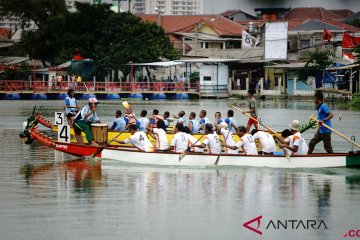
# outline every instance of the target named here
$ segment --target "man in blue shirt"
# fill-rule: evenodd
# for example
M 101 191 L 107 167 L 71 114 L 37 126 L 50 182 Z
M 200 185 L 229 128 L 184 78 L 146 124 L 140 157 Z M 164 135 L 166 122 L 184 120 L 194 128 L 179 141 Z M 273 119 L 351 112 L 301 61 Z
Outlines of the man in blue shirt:
M 74 96 L 75 96 L 75 94 L 74 89 L 70 89 L 72 88 L 68 89 L 67 94 L 68 95 L 65 99 L 65 111 L 69 125 L 72 125 L 73 120 L 75 115 L 77 114 L 80 109 L 79 105 L 78 105 L 77 101 Z
M 316 92 L 315 95 L 315 102 L 318 112 L 319 127 L 318 130 L 309 144 L 309 149 L 308 153 L 310 154 L 314 151 L 315 145 L 321 141 L 323 141 L 324 147 L 327 153 L 333 153 L 333 151 L 331 143 L 331 130 L 321 125 L 324 123 L 329 126 L 331 127 L 331 124 L 330 119 L 333 118 L 333 114 L 331 113 L 329 109 L 324 102 L 324 97 L 322 93 L 323 92 Z
M 146 130 L 146 126 L 149 120 L 149 119 L 146 118 L 147 112 L 146 110 L 142 110 L 140 114 L 140 118 L 138 119 L 139 123 L 139 126 L 138 131 L 142 131 L 145 132 Z
M 231 133 L 236 133 L 237 125 L 237 124 L 234 118 L 233 119 L 234 113 L 234 111 L 232 110 L 228 110 L 227 114 L 227 118 L 225 119 L 225 123 L 226 122 L 228 126 L 227 129 L 231 131 Z
M 125 121 L 121 116 L 122 114 L 121 110 L 117 110 L 115 114 L 116 119 L 114 121 L 112 127 L 108 130 L 124 131 L 125 131 L 126 122 Z

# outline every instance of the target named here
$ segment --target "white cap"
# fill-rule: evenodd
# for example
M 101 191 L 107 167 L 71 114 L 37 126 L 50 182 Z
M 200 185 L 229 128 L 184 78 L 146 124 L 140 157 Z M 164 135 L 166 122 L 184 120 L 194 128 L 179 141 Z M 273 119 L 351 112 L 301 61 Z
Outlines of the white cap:
M 90 99 L 89 97 L 89 103 L 99 103 L 97 99 L 95 97 L 91 97 Z
M 295 130 L 295 131 L 299 130 L 300 126 L 300 122 L 297 120 L 292 120 L 292 121 L 289 125 L 289 126 L 291 130 Z
M 220 123 L 220 127 L 226 129 L 228 127 L 227 123 L 223 121 L 223 122 Z

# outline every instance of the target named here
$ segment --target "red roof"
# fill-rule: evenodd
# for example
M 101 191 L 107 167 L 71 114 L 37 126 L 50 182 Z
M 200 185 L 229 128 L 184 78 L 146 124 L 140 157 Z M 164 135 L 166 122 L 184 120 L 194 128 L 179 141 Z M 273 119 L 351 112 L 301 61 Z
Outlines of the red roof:
M 341 19 L 341 17 L 333 12 L 325 9 L 321 7 L 302 7 L 298 8 L 295 8 L 291 10 L 286 14 L 284 18 L 287 19 L 309 19 L 307 18 L 316 19 Z
M 336 9 L 334 10 L 329 10 L 332 12 L 336 14 L 342 19 L 344 19 L 354 14 L 354 12 L 348 9 Z
M 230 20 L 222 16 L 216 15 L 161 15 L 160 20 L 161 25 L 167 33 L 182 32 L 190 32 L 194 30 L 196 24 L 203 24 L 208 26 L 212 28 L 221 36 L 241 36 L 242 30 L 246 30 L 246 27 L 244 27 L 240 24 Z M 158 19 L 158 15 L 140 15 L 140 18 L 144 21 L 148 21 L 152 22 L 157 23 Z
M 346 31 L 355 32 L 360 32 L 360 28 L 341 22 L 332 20 L 319 20 L 322 22 L 338 27 Z

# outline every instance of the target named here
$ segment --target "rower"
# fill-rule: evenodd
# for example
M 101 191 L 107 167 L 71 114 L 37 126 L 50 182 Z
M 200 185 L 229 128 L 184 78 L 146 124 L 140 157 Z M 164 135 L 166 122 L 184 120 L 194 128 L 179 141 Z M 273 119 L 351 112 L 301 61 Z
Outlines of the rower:
M 113 124 L 109 130 L 122 131 L 126 130 L 125 129 L 126 124 L 125 120 L 121 117 L 122 115 L 122 114 L 121 110 L 117 110 L 115 114 L 115 119 L 113 123 Z
M 275 142 L 272 136 L 268 133 L 257 129 L 253 129 L 251 132 L 251 136 L 252 135 L 254 140 L 259 140 L 261 145 L 262 149 L 259 153 L 260 154 L 272 154 L 277 151 Z
M 188 127 L 190 130 L 191 134 L 195 134 L 199 132 L 199 122 L 194 118 L 196 118 L 196 114 L 195 112 L 191 112 L 189 116 L 189 122 Z
M 163 115 L 165 126 L 165 130 L 164 128 L 165 132 L 170 125 L 169 116 L 170 118 L 170 113 L 167 111 L 165 111 Z
M 216 129 L 219 134 L 222 134 L 223 138 L 223 142 L 227 145 L 232 146 L 234 147 L 236 144 L 235 139 L 234 141 L 232 133 L 227 130 L 227 126 L 229 126 L 225 123 L 227 122 L 223 122 L 219 124 L 215 124 Z M 234 150 L 227 147 L 225 147 L 225 154 L 238 154 L 238 150 Z
M 318 143 L 322 141 L 325 149 L 327 153 L 333 153 L 333 151 L 331 141 L 331 135 L 332 131 L 326 127 L 322 126 L 322 123 L 326 124 L 326 125 L 331 127 L 332 126 L 330 121 L 333 117 L 332 113 L 324 102 L 324 97 L 322 93 L 323 92 L 316 92 L 315 95 L 315 102 L 318 113 L 319 126 L 318 130 L 310 141 L 309 146 L 309 150 L 308 152 L 309 154 L 313 152 L 316 145 Z
M 157 128 L 156 123 L 157 125 L 157 121 L 160 119 L 163 120 L 163 116 L 160 116 L 159 114 L 159 110 L 155 109 L 154 109 L 152 113 L 152 119 L 150 125 L 152 127 L 153 127 Z
M 182 153 L 188 150 L 188 140 L 187 136 L 183 131 L 183 127 L 184 129 L 183 123 L 177 123 L 174 128 L 175 132 L 175 133 L 171 142 L 170 148 L 168 149 L 177 153 Z
M 126 128 L 127 128 L 131 125 L 136 125 L 137 129 L 139 127 L 140 123 L 136 120 L 135 116 L 132 111 L 131 107 L 125 109 L 126 113 L 124 116 L 124 119 L 126 123 Z
M 71 126 L 74 119 L 74 116 L 79 112 L 80 108 L 80 107 L 77 102 L 77 101 L 74 96 L 75 96 L 75 92 L 74 89 L 70 89 L 72 88 L 68 89 L 67 94 L 68 95 L 65 99 L 65 112 L 67 117 L 68 123 Z
M 211 154 L 220 154 L 221 149 L 219 137 L 217 133 L 213 130 L 214 128 L 212 124 L 209 123 L 205 125 L 205 134 L 206 134 L 205 138 L 201 144 L 191 144 L 192 147 L 206 148 L 204 147 L 208 146 L 209 152 Z
M 293 120 L 289 125 L 291 134 L 293 135 L 289 136 L 284 135 L 285 139 L 283 140 L 279 138 L 278 138 L 280 142 L 279 147 L 282 148 L 286 148 L 290 150 L 290 155 L 307 155 L 308 151 L 308 148 L 305 141 L 302 137 L 300 131 L 299 133 L 300 123 L 298 120 Z
M 200 120 L 199 122 L 200 124 L 199 132 L 202 133 L 206 132 L 205 131 L 205 126 L 208 122 L 209 124 L 209 121 L 207 117 L 206 118 L 207 113 L 206 110 L 201 110 L 199 114 Z
M 248 155 L 258 155 L 258 154 L 255 142 L 252 135 L 246 132 L 246 128 L 243 126 L 239 126 L 237 129 L 237 134 L 240 138 L 240 141 L 237 142 L 235 146 L 230 146 L 225 144 L 224 146 L 229 148 L 235 150 L 242 148 L 245 154 Z
M 166 133 L 164 129 L 165 128 L 165 124 L 163 120 L 158 120 L 157 125 L 157 127 L 150 127 L 150 122 L 153 118 L 153 116 L 151 116 L 146 126 L 146 130 L 151 133 L 150 134 L 153 138 L 157 140 L 156 150 L 161 151 L 167 151 L 169 147 L 168 144 L 167 134 Z
M 82 110 L 78 112 L 74 119 L 74 129 L 84 132 L 86 136 L 88 142 L 93 146 L 100 146 L 94 140 L 90 127 L 91 123 L 100 123 L 99 119 L 96 113 L 97 105 L 99 103 L 97 99 L 93 97 L 89 99 L 89 101 L 88 106 L 84 106 Z
M 147 112 L 146 110 L 142 110 L 140 114 L 140 118 L 138 119 L 139 123 L 139 129 L 137 130 L 145 132 L 146 130 L 147 123 L 150 121 L 146 118 Z
M 226 117 L 225 121 L 227 124 L 227 129 L 231 131 L 231 133 L 236 133 L 237 124 L 236 121 L 233 117 L 234 115 L 234 111 L 232 110 L 228 110 L 227 115 L 227 119 Z
M 134 146 L 141 151 L 146 152 L 154 152 L 155 150 L 154 146 L 153 146 L 148 138 L 145 133 L 146 132 L 141 131 L 137 131 L 137 129 L 136 125 L 132 124 L 128 126 L 128 129 L 131 134 L 131 137 L 127 139 L 123 140 L 118 140 L 115 138 L 111 139 L 114 141 L 121 144 L 126 144 L 130 143 Z
M 178 116 L 173 115 L 173 116 L 176 120 L 174 122 L 174 126 L 178 125 L 176 124 L 178 123 L 182 123 L 184 127 L 185 125 L 186 127 L 186 119 L 184 118 L 185 114 L 185 112 L 183 111 L 179 111 Z M 175 133 L 175 128 L 174 131 Z
M 215 115 L 215 123 L 216 121 L 219 125 L 221 122 L 224 122 L 224 119 L 221 118 L 221 113 L 220 112 L 216 112 Z
M 183 130 L 185 134 L 186 133 L 187 134 L 189 147 L 191 147 L 190 149 L 192 152 L 199 152 L 203 153 L 204 151 L 204 149 L 203 148 L 193 147 L 192 148 L 191 145 L 196 143 L 199 140 L 197 139 L 192 135 L 191 134 L 189 127 L 185 126 Z

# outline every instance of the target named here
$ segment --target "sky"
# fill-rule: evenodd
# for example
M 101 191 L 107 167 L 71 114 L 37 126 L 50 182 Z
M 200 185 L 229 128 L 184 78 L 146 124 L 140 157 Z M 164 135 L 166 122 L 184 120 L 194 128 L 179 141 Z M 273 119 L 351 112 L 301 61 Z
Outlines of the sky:
M 204 13 L 220 13 L 230 9 L 240 9 L 250 14 L 254 14 L 254 8 L 267 7 L 304 7 L 323 7 L 327 9 L 349 9 L 355 12 L 360 11 L 360 0 L 203 0 L 204 8 Z

